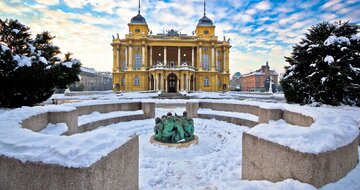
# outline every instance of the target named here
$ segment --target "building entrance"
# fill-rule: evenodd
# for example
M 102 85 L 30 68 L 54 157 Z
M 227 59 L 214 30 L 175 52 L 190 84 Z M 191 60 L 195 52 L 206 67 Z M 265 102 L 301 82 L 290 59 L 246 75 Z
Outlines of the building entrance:
M 172 73 L 168 75 L 168 91 L 169 93 L 173 92 L 177 92 L 177 88 L 176 90 L 177 84 L 177 76 L 173 73 Z

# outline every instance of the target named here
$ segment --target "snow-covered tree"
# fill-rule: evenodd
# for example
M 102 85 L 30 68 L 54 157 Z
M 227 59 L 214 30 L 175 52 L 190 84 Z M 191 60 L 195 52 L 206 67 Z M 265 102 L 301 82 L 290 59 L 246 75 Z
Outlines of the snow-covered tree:
M 304 39 L 298 44 L 293 47 L 293 51 L 290 57 L 284 57 L 290 66 L 286 67 L 286 72 L 281 82 L 287 103 L 298 103 L 303 104 L 320 103 L 332 105 L 353 105 L 360 106 L 360 45 L 359 26 L 352 23 L 339 21 L 334 23 L 324 22 L 310 28 Z
M 0 107 L 17 107 L 25 105 L 31 106 L 41 102 L 49 98 L 53 93 L 56 88 L 65 88 L 69 85 L 79 80 L 78 77 L 80 70 L 81 62 L 70 57 L 71 54 L 66 54 L 64 61 L 57 56 L 60 52 L 59 47 L 52 44 L 53 37 L 49 32 L 45 32 L 36 35 L 34 39 L 31 38 L 31 34 L 28 27 L 15 20 L 10 19 L 0 20 Z

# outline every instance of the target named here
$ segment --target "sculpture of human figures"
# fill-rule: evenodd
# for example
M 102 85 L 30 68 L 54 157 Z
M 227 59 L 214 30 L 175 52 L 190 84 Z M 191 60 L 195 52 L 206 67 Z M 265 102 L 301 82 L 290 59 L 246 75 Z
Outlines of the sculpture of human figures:
M 155 120 L 155 126 L 154 131 L 155 133 L 154 138 L 160 140 L 161 140 L 161 139 L 163 135 L 164 124 L 158 116 Z
M 161 120 L 158 116 L 155 120 L 155 124 L 154 131 L 155 133 L 154 138 L 159 141 L 169 143 L 179 143 L 189 141 L 193 139 L 194 137 L 194 124 L 193 119 L 189 118 L 188 119 L 187 113 L 188 112 L 184 111 L 182 116 L 179 116 L 175 114 L 175 116 L 174 116 L 170 113 L 161 117 Z

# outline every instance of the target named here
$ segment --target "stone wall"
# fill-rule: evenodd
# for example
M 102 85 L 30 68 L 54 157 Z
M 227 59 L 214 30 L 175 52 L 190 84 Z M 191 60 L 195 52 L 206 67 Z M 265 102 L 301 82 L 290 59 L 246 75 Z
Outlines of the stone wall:
M 282 145 L 268 141 L 258 137 L 248 134 L 244 131 L 242 139 L 242 179 L 251 180 L 268 180 L 274 182 L 278 182 L 287 179 L 294 179 L 302 182 L 311 184 L 316 187 L 320 187 L 328 183 L 334 182 L 342 178 L 355 167 L 358 162 L 358 146 L 360 143 L 360 135 L 351 143 L 345 146 L 332 151 L 318 154 L 303 153 Z M 296 125 L 303 127 L 310 127 L 314 122 L 314 118 L 302 114 L 280 109 L 263 108 L 261 107 L 235 104 L 226 104 L 206 102 L 188 102 L 186 106 L 188 113 L 191 117 L 196 117 L 210 119 L 215 118 L 215 119 L 249 127 L 253 127 L 259 123 L 269 123 L 269 121 L 283 119 L 289 124 Z M 254 122 L 241 118 L 236 118 L 229 116 L 224 116 L 198 113 L 198 108 L 206 108 L 220 111 L 241 112 L 250 113 L 258 116 L 258 122 Z
M 128 190 L 137 190 L 139 187 L 139 179 L 138 175 L 139 167 L 139 138 L 136 136 L 103 158 L 87 168 L 70 168 L 58 165 L 29 162 L 22 163 L 22 162 L 18 160 L 0 155 L 0 189 L 7 190 L 13 189 L 20 190 L 26 190 L 30 189 L 45 190 L 79 189 L 96 190 L 100 189 L 107 190 L 115 189 Z
M 35 132 L 38 132 L 47 127 L 48 123 L 66 123 L 68 127 L 68 131 L 65 135 L 71 135 L 87 131 L 92 130 L 100 126 L 108 125 L 114 123 L 146 119 L 155 117 L 155 102 L 131 102 L 129 103 L 101 104 L 97 105 L 89 105 L 76 107 L 76 110 L 68 111 L 51 112 L 43 113 L 38 115 L 34 115 L 22 121 L 22 127 L 29 129 Z M 144 114 L 142 115 L 124 116 L 112 118 L 104 119 L 85 124 L 81 126 L 78 126 L 78 116 L 89 114 L 96 111 L 102 113 L 107 113 L 117 111 L 135 111 L 138 110 L 143 110 Z
M 350 144 L 340 148 L 334 151 L 317 154 L 302 153 L 289 148 L 257 137 L 244 132 L 242 139 L 242 179 L 251 180 L 268 180 L 274 182 L 278 182 L 287 179 L 295 179 L 301 182 L 311 184 L 318 188 L 328 183 L 334 182 L 342 178 L 355 167 L 358 161 L 358 152 L 357 154 L 358 139 L 355 140 Z

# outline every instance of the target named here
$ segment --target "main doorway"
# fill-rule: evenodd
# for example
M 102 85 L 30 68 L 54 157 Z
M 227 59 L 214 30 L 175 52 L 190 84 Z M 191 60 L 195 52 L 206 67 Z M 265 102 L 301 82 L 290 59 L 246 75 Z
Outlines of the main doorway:
M 174 73 L 170 73 L 172 74 L 169 74 L 167 79 L 168 83 L 168 91 L 169 93 L 173 92 L 177 92 L 177 88 L 176 90 L 177 84 L 177 77 Z

